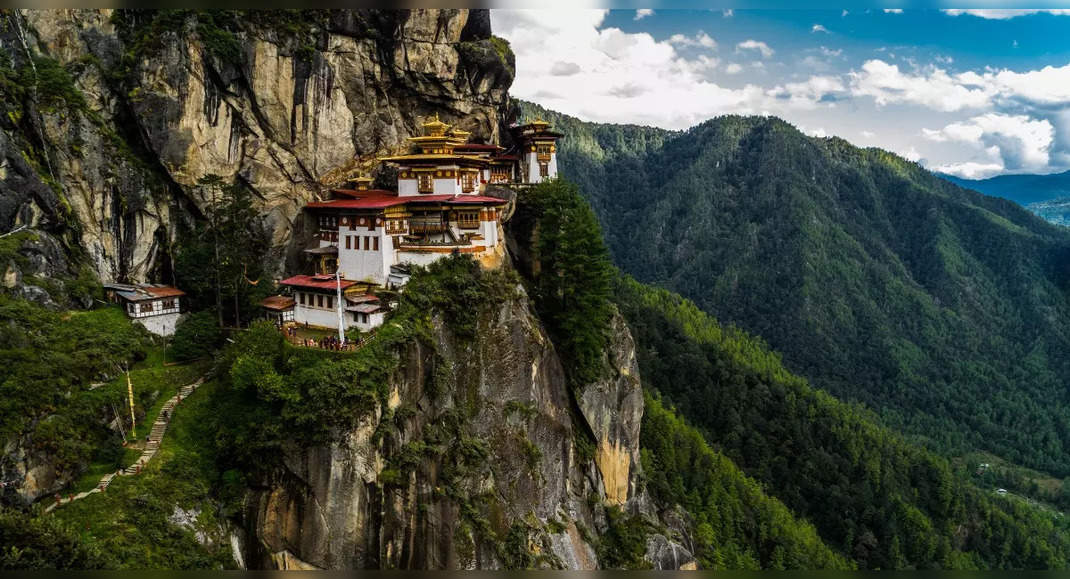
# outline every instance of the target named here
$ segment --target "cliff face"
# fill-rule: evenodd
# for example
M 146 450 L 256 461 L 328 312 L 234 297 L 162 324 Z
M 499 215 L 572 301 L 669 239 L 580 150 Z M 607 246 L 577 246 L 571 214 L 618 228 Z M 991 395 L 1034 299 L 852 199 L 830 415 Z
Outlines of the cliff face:
M 612 504 L 655 521 L 648 499 L 638 486 L 638 430 L 643 404 L 630 334 L 622 323 L 609 357 L 615 366 L 601 382 L 586 387 L 577 408 L 567 387 L 560 360 L 522 291 L 495 311 L 482 312 L 474 340 L 459 338 L 437 319 L 432 344 L 414 345 L 403 354 L 403 364 L 391 384 L 389 412 L 375 412 L 335 444 L 311 449 L 290 448 L 284 455 L 285 471 L 252 493 L 247 503 L 247 563 L 270 568 L 448 568 L 479 569 L 532 566 L 580 569 L 599 568 L 594 543 L 607 527 L 605 507 Z M 687 564 L 691 557 L 677 545 L 678 564 Z M 667 543 L 660 535 L 652 544 Z
M 370 159 L 404 143 L 404 138 L 417 133 L 423 117 L 436 113 L 481 139 L 496 139 L 512 71 L 511 54 L 490 38 L 489 15 L 484 11 L 444 10 L 380 11 L 333 11 L 249 14 L 92 10 L 5 10 L 0 46 L 11 65 L 5 76 L 24 89 L 7 96 L 0 140 L 0 230 L 26 223 L 88 258 L 102 280 L 170 279 L 170 252 L 179 229 L 203 211 L 208 201 L 197 194 L 196 181 L 209 174 L 245 183 L 255 191 L 272 230 L 277 265 L 282 267 L 298 222 L 301 206 L 353 169 L 370 167 Z

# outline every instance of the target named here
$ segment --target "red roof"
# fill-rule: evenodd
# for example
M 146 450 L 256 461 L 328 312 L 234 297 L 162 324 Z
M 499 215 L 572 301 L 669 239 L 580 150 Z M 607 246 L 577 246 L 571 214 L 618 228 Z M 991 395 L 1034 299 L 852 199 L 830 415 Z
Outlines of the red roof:
M 319 275 L 315 276 L 303 275 L 297 275 L 281 281 L 280 284 L 290 286 L 316 289 L 335 290 L 338 286 L 334 277 Z M 339 284 L 343 290 L 357 283 L 356 281 L 342 279 Z
M 169 286 L 142 286 L 141 289 L 153 296 L 158 298 L 180 296 L 186 295 L 184 292 L 176 288 Z
M 502 204 L 507 202 L 501 199 L 491 197 L 472 195 L 437 194 L 401 197 L 391 192 L 357 192 L 363 194 L 353 199 L 343 199 L 321 202 L 312 202 L 305 206 L 310 208 L 349 209 L 377 209 L 410 203 L 478 204 Z
M 330 201 L 309 203 L 305 207 L 316 208 L 357 209 L 370 209 L 383 208 L 406 203 L 407 199 L 400 197 L 394 192 L 379 190 L 358 191 L 346 190 L 335 190 L 353 199 L 339 199 Z

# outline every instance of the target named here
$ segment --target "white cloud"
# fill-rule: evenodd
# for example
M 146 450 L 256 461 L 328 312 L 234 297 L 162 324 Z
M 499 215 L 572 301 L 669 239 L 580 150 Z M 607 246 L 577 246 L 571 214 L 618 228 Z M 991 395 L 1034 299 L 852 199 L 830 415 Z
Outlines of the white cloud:
M 748 50 L 756 50 L 760 52 L 763 58 L 768 58 L 776 52 L 764 42 L 751 39 L 749 39 L 737 44 L 736 48 L 737 52 Z
M 551 66 L 549 73 L 554 76 L 569 76 L 577 74 L 581 72 L 581 69 L 578 64 L 572 62 L 558 61 Z
M 813 109 L 823 104 L 832 106 L 838 95 L 846 89 L 839 77 L 831 76 L 813 76 L 803 82 L 787 83 L 776 87 L 767 91 L 767 95 L 778 100 L 785 101 L 794 108 L 803 109 Z
M 876 136 L 877 135 L 873 132 L 868 130 L 862 130 L 860 133 L 863 138 L 871 139 L 872 138 Z
M 820 46 L 819 50 L 821 54 L 827 57 L 838 57 L 842 54 L 843 50 L 841 49 L 832 50 L 824 46 Z
M 945 112 L 956 111 L 968 108 L 982 108 L 989 104 L 994 92 L 988 87 L 966 85 L 950 75 L 943 69 L 932 67 L 927 71 L 919 74 L 902 73 L 897 65 L 875 59 L 864 62 L 861 71 L 853 71 L 848 74 L 851 85 L 851 91 L 854 96 L 871 96 L 878 105 L 906 103 L 916 104 Z
M 633 19 L 637 21 L 647 17 L 655 14 L 654 9 L 638 9 Z
M 931 165 L 927 167 L 931 171 L 953 175 L 963 178 L 970 179 L 981 179 L 993 176 L 1002 172 L 1004 168 L 1000 163 L 981 163 L 972 162 L 952 163 L 937 165 Z
M 828 132 L 824 128 L 820 127 L 815 128 L 811 129 L 800 126 L 800 130 L 806 134 L 812 136 L 812 137 L 823 138 L 830 136 Z
M 922 159 L 921 155 L 914 146 L 910 146 L 908 150 L 904 152 L 900 152 L 899 155 L 911 162 L 918 162 Z
M 814 24 L 811 29 L 811 33 L 817 33 L 819 32 L 828 34 L 829 30 L 821 24 Z
M 988 19 L 1004 20 L 1022 16 L 1040 13 L 1044 13 L 1056 15 L 1070 15 L 1070 10 L 1066 9 L 946 9 L 941 11 L 951 16 L 968 15 Z
M 722 12 L 722 16 L 725 18 L 730 18 L 734 16 L 734 12 L 733 9 L 724 9 Z
M 670 40 L 657 41 L 649 33 L 627 33 L 617 28 L 603 27 L 606 11 L 568 10 L 492 10 L 491 17 L 495 33 L 509 40 L 517 58 L 517 75 L 510 92 L 517 97 L 533 99 L 545 106 L 594 121 L 644 123 L 670 128 L 686 128 L 713 116 L 730 112 L 750 114 L 762 111 L 771 100 L 762 88 L 749 83 L 737 88 L 722 87 L 708 78 L 708 73 L 719 66 L 719 61 L 707 55 L 689 58 L 677 51 L 678 45 Z M 714 44 L 704 33 L 687 39 L 702 48 Z M 578 68 L 580 73 L 561 76 Z
M 715 40 L 703 31 L 699 30 L 697 34 L 693 37 L 689 37 L 679 33 L 672 35 L 669 39 L 670 43 L 681 46 L 695 46 L 713 49 L 718 45 Z
M 1046 119 L 1033 119 L 1024 115 L 1011 115 L 1000 113 L 988 113 L 970 118 L 966 121 L 952 123 L 938 130 L 923 129 L 923 137 L 936 142 L 960 142 L 981 149 L 994 161 L 998 161 L 1001 170 L 1030 171 L 1044 171 L 1050 163 L 1050 152 L 1055 136 L 1054 126 Z
M 737 74 L 743 71 L 743 67 L 736 63 L 731 63 L 725 66 L 724 72 L 728 74 Z
M 889 14 L 901 14 L 903 13 L 903 9 L 883 9 L 883 12 Z
M 841 14 L 841 18 L 844 17 L 846 17 L 849 13 L 850 12 L 846 9 L 843 9 Z

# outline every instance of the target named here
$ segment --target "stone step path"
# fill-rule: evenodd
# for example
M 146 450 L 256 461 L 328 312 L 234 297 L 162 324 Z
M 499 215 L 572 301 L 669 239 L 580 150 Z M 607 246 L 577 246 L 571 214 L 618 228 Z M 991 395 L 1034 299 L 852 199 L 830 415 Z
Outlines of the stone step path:
M 50 512 L 58 506 L 78 500 L 95 493 L 103 492 L 118 475 L 127 476 L 139 474 L 144 466 L 153 458 L 159 448 L 176 406 L 183 400 L 188 397 L 204 382 L 204 378 L 200 378 L 196 382 L 182 387 L 174 397 L 165 402 L 151 428 L 148 440 L 142 453 L 134 463 L 117 473 L 110 473 L 104 476 L 94 489 L 69 496 L 65 499 L 61 497 L 45 509 L 46 513 Z

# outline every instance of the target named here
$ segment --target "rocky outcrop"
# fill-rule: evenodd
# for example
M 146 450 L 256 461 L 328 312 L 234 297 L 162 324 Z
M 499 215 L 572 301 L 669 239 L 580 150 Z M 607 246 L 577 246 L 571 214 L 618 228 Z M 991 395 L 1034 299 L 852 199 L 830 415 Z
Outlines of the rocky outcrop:
M 463 10 L 331 11 L 272 18 L 271 13 L 236 17 L 230 20 L 190 13 L 95 10 L 6 10 L 0 47 L 14 64 L 10 75 L 36 79 L 69 76 L 73 85 L 52 96 L 42 81 L 7 105 L 9 114 L 1 119 L 0 232 L 24 222 L 43 227 L 63 238 L 72 252 L 84 252 L 103 280 L 167 280 L 176 235 L 207 207 L 196 186 L 206 174 L 241 182 L 254 190 L 273 233 L 275 263 L 281 268 L 291 245 L 302 205 L 354 169 L 367 168 L 374 157 L 400 146 L 425 117 L 434 113 L 483 139 L 496 139 L 512 71 L 511 57 L 491 41 L 487 13 Z
M 437 319 L 432 343 L 411 345 L 402 356 L 403 364 L 391 383 L 388 409 L 375 410 L 332 445 L 306 449 L 291 446 L 283 456 L 284 469 L 250 496 L 246 517 L 251 543 L 245 560 L 258 567 L 321 568 L 491 569 L 520 566 L 583 569 L 599 568 L 593 540 L 606 529 L 605 506 L 619 505 L 638 513 L 646 501 L 634 483 L 638 476 L 638 427 L 642 414 L 642 397 L 634 366 L 634 350 L 627 328 L 619 323 L 612 357 L 620 365 L 611 377 L 585 390 L 581 405 L 599 439 L 586 440 L 584 417 L 576 416 L 559 357 L 520 288 L 516 296 L 495 310 L 482 313 L 474 339 L 458 337 Z M 613 449 L 605 456 L 580 450 L 585 446 Z M 681 564 L 692 560 L 686 550 L 676 545 Z M 659 535 L 653 544 L 662 552 L 670 542 Z

